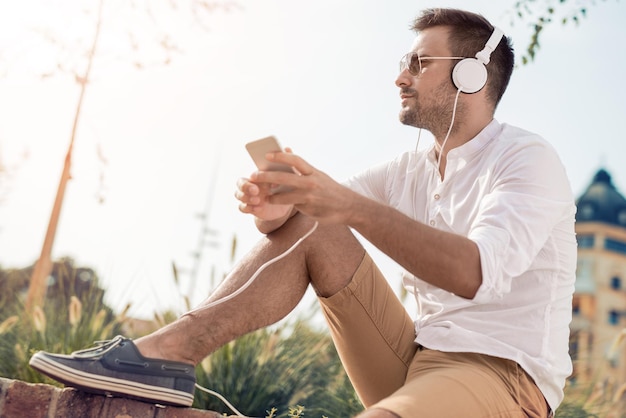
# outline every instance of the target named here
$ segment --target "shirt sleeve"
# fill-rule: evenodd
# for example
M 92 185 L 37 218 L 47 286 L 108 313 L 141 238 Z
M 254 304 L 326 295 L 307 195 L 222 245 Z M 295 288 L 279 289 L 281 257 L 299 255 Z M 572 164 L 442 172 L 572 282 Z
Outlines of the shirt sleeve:
M 390 172 L 392 169 L 392 162 L 384 162 L 376 165 L 355 175 L 352 176 L 343 182 L 344 185 L 354 191 L 364 196 L 382 203 L 387 203 L 388 199 L 387 193 L 388 187 L 388 180 L 394 176 L 390 176 Z
M 505 294 L 511 291 L 511 281 L 529 269 L 559 223 L 574 213 L 574 198 L 563 166 L 553 147 L 540 137 L 530 136 L 505 149 L 498 157 L 494 169 L 493 184 L 490 192 L 480 202 L 478 214 L 471 227 L 468 237 L 476 243 L 480 253 L 482 273 L 482 283 L 473 300 L 477 303 L 482 303 L 501 298 Z

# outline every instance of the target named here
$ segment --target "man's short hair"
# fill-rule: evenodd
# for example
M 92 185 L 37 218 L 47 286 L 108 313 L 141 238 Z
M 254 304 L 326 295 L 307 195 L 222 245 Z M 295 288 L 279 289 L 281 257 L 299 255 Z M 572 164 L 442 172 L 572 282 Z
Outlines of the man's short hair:
M 425 29 L 437 26 L 449 26 L 449 46 L 452 56 L 459 56 L 472 58 L 483 48 L 495 28 L 481 15 L 463 10 L 446 8 L 430 8 L 424 10 L 414 21 L 411 29 L 418 33 Z M 510 38 L 504 36 L 491 55 L 489 64 L 487 66 L 488 75 L 487 84 L 487 96 L 493 103 L 495 108 L 501 99 L 508 85 L 514 66 L 514 53 Z

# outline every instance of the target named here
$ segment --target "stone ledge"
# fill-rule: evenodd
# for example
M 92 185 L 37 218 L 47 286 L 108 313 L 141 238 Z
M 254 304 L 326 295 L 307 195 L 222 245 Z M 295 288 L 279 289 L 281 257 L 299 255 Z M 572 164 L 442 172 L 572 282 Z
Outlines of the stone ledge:
M 210 418 L 225 417 L 219 413 L 189 408 L 182 408 L 169 406 L 165 407 L 128 399 L 109 397 L 89 394 L 70 388 L 63 389 L 44 384 L 32 384 L 0 377 L 0 418 Z

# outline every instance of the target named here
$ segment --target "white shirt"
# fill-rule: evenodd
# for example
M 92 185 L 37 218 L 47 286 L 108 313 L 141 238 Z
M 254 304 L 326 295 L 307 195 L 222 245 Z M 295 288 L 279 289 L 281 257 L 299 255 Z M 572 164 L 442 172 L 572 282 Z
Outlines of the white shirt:
M 444 181 L 440 178 L 433 148 L 426 152 L 406 152 L 390 162 L 378 165 L 349 179 L 346 185 L 361 194 L 388 205 L 425 224 L 471 238 L 479 248 L 483 281 L 473 300 L 463 298 L 429 284 L 407 273 L 403 283 L 415 296 L 418 308 L 415 324 L 416 342 L 428 348 L 448 352 L 475 352 L 513 360 L 522 366 L 536 382 L 554 412 L 562 400 L 565 380 L 572 370 L 568 349 L 577 252 L 574 228 L 575 202 L 563 165 L 552 146 L 539 136 L 493 120 L 478 136 L 448 153 Z

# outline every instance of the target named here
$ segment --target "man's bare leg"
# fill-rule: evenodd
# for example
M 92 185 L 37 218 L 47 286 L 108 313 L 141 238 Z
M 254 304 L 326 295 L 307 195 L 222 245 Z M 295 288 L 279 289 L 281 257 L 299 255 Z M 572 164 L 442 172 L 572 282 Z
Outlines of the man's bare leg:
M 301 300 L 310 282 L 318 295 L 328 297 L 342 289 L 348 284 L 364 256 L 364 249 L 348 228 L 340 225 L 319 225 L 315 232 L 300 244 L 291 254 L 266 268 L 246 290 L 231 300 L 206 309 L 196 309 L 156 332 L 134 341 L 143 356 L 179 361 L 196 364 L 209 354 L 228 342 L 242 335 L 277 322 L 293 310 Z M 205 306 L 234 292 L 247 282 L 261 265 L 284 252 L 313 227 L 314 222 L 303 215 L 296 215 L 281 228 L 265 237 L 242 259 L 219 287 L 201 306 Z

